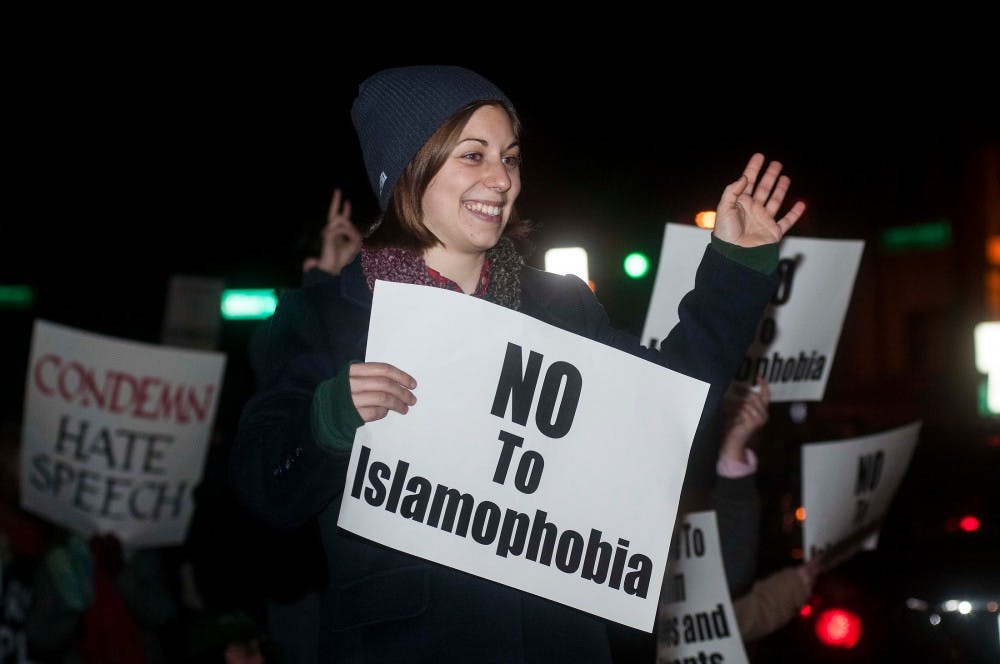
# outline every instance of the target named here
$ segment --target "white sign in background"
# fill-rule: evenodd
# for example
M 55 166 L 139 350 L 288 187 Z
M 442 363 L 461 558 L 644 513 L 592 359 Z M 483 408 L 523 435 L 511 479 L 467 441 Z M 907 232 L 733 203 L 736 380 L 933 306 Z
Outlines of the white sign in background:
M 441 289 L 377 281 L 375 288 L 366 360 L 392 363 L 415 377 L 417 402 L 405 415 L 394 413 L 360 427 L 355 438 L 338 525 L 343 528 L 393 548 L 640 629 L 652 632 L 661 580 L 691 442 L 704 405 L 708 384 L 483 300 Z M 444 497 L 448 488 L 467 496 L 465 508 L 449 516 L 447 505 L 458 506 L 457 499 Z
M 42 320 L 35 321 L 28 367 L 22 436 L 21 501 L 23 508 L 84 536 L 113 531 L 125 546 L 164 546 L 184 542 L 193 509 L 192 491 L 200 479 L 215 418 L 226 356 L 216 352 L 174 349 L 95 334 Z
M 881 433 L 838 441 L 809 443 L 801 447 L 802 495 L 806 516 L 803 529 L 803 547 L 808 561 L 819 552 L 826 552 L 824 564 L 828 565 L 862 548 L 871 550 L 877 546 L 878 529 L 906 472 L 915 449 L 922 423 L 918 421 Z
M 755 375 L 763 375 L 769 382 L 772 402 L 822 401 L 864 247 L 864 241 L 817 239 L 788 236 L 781 242 L 780 255 L 785 276 L 772 303 L 765 312 L 736 380 L 750 385 Z M 678 321 L 678 306 L 683 296 L 694 287 L 695 275 L 706 246 L 710 243 L 711 231 L 692 226 L 668 223 L 665 228 L 662 249 L 642 336 L 644 343 L 659 342 Z
M 729 593 L 723 562 L 715 510 L 687 513 L 678 524 L 665 577 L 657 624 L 657 663 L 670 664 L 677 662 L 723 662 L 737 664 L 748 662 Z

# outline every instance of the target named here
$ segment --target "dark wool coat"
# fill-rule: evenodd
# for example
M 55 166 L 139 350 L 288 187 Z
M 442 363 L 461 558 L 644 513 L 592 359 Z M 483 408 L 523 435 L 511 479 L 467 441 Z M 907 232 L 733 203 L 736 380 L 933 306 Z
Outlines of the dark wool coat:
M 312 430 L 312 403 L 317 384 L 334 376 L 350 360 L 364 360 L 372 297 L 357 258 L 340 276 L 284 294 L 270 324 L 262 387 L 243 410 L 231 460 L 230 481 L 251 513 L 278 527 L 293 528 L 316 516 L 320 526 L 331 581 L 321 604 L 319 662 L 610 662 L 606 621 L 584 612 L 459 571 L 389 549 L 337 528 L 337 522 L 350 454 L 319 446 Z M 590 288 L 575 276 L 560 276 L 524 266 L 520 279 L 522 312 L 537 319 L 660 364 L 711 384 L 701 427 L 710 419 L 740 364 L 778 282 L 776 275 L 764 275 L 725 257 L 709 245 L 698 270 L 695 288 L 684 296 L 679 307 L 680 321 L 655 351 L 644 347 L 634 335 L 615 329 Z

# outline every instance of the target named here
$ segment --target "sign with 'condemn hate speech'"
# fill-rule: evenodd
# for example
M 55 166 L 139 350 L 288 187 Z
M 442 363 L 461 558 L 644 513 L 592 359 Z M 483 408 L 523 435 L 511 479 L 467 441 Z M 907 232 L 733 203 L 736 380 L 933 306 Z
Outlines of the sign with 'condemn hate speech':
M 183 543 L 193 510 L 192 490 L 200 479 L 220 395 L 225 356 L 217 352 L 181 350 L 94 334 L 39 319 L 34 327 L 27 377 L 22 437 L 21 504 L 27 510 L 84 536 L 114 532 L 125 546 L 163 546 Z

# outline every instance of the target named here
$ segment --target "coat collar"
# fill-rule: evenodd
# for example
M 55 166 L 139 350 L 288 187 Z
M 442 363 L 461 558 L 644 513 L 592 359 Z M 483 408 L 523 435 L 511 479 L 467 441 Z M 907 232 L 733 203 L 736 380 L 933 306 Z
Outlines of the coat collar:
M 369 310 L 372 304 L 372 293 L 367 284 L 361 265 L 360 253 L 354 260 L 342 269 L 340 283 L 341 294 L 344 299 L 356 305 Z

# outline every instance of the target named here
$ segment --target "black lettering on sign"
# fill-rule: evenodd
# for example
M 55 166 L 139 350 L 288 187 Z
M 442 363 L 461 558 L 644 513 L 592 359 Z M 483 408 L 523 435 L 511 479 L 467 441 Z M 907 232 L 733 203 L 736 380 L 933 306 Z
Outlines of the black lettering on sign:
M 686 600 L 686 592 L 685 588 L 684 575 L 679 573 L 674 573 L 664 579 L 663 585 L 662 602 L 669 603 L 680 602 Z
M 727 637 L 731 634 L 723 606 L 720 602 L 714 611 L 710 613 L 708 611 L 691 614 L 685 614 L 683 618 L 684 634 L 683 632 L 684 642 L 688 644 Z
M 675 560 L 682 558 L 701 557 L 705 554 L 705 544 L 703 531 L 699 528 L 692 528 L 690 523 L 686 522 L 682 524 L 680 531 L 676 531 L 670 546 L 669 557 Z
M 777 290 L 772 298 L 772 302 L 777 305 L 781 305 L 785 303 L 790 299 L 794 274 L 802 258 L 800 254 L 794 258 L 783 258 L 779 260 L 777 267 L 777 271 L 781 281 Z
M 515 477 L 515 487 L 523 493 L 530 494 L 537 490 L 544 467 L 544 459 L 537 451 L 527 450 L 520 456 Z M 503 444 L 493 478 L 494 482 L 503 485 L 506 479 L 515 447 L 521 447 L 523 443 L 523 438 L 501 430 L 499 437 Z
M 876 488 L 880 480 L 884 459 L 884 453 L 880 450 L 875 453 L 861 456 L 858 460 L 857 474 L 854 494 L 858 495 L 872 491 Z
M 80 512 L 112 520 L 122 520 L 130 518 L 135 520 L 154 521 L 177 518 L 190 497 L 188 482 L 184 481 L 173 483 L 161 480 L 146 480 L 99 473 L 66 461 L 60 457 L 51 457 L 45 454 L 38 454 L 30 459 L 28 482 L 36 489 L 49 494 Z
M 760 342 L 765 345 L 772 343 L 777 333 L 775 321 L 772 317 L 767 317 L 761 322 L 759 334 Z
M 565 436 L 571 428 L 582 390 L 582 376 L 576 367 L 566 361 L 558 361 L 551 364 L 546 371 L 535 415 L 536 426 L 541 433 L 550 438 L 559 438 Z M 526 427 L 544 356 L 531 350 L 526 367 L 522 359 L 522 348 L 509 341 L 500 374 L 491 413 L 502 418 L 506 416 L 508 404 L 510 404 L 511 421 Z
M 530 352 L 527 367 L 522 374 L 522 348 L 508 341 L 507 348 L 491 412 L 494 415 L 502 418 L 506 415 L 507 403 L 511 403 L 511 420 L 525 427 L 529 413 L 542 362 L 542 355 L 534 351 Z
M 856 502 L 856 507 L 853 519 L 853 524 L 861 524 L 865 518 L 870 504 L 868 500 L 862 499 L 858 499 Z

